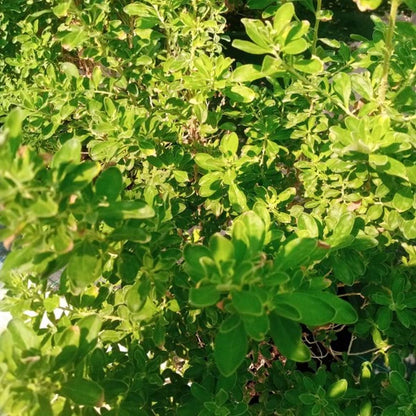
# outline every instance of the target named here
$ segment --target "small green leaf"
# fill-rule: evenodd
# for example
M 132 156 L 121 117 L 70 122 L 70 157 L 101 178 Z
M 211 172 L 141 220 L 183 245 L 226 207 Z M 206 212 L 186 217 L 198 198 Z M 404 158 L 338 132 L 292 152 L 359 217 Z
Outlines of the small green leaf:
M 229 187 L 228 194 L 230 202 L 230 203 L 235 211 L 239 213 L 242 212 L 247 211 L 248 209 L 246 197 L 245 195 L 235 183 L 231 183 Z
M 257 316 L 243 315 L 242 318 L 244 325 L 246 331 L 249 337 L 257 341 L 263 341 L 265 337 L 269 330 L 269 319 L 267 314 L 260 315 L 262 316 Z
M 213 400 L 213 396 L 211 392 L 207 390 L 204 386 L 198 383 L 194 382 L 193 381 L 191 387 L 190 391 L 193 397 L 197 399 L 202 403 L 209 400 Z
M 70 77 L 77 78 L 81 77 L 80 76 L 78 68 L 72 63 L 70 62 L 64 62 L 62 63 L 61 64 L 61 71 L 63 72 Z
M 310 393 L 303 393 L 299 395 L 299 400 L 304 404 L 309 406 L 314 404 L 318 399 L 314 394 Z
M 134 242 L 142 243 L 146 243 L 151 240 L 151 236 L 149 232 L 142 228 L 140 229 L 141 221 L 137 220 L 132 220 L 125 222 L 122 226 L 118 227 L 109 235 L 109 239 L 112 240 L 119 241 L 124 240 L 128 240 Z
M 66 269 L 66 273 L 68 278 L 71 282 L 75 289 L 80 290 L 91 284 L 101 276 L 102 266 L 101 254 L 98 248 L 94 245 L 85 241 L 80 245 L 71 258 Z
M 292 2 L 287 2 L 278 8 L 274 16 L 273 23 L 274 30 L 278 33 L 282 33 L 290 23 L 292 19 L 295 14 L 294 6 Z
M 263 306 L 261 301 L 258 296 L 253 293 L 247 291 L 243 291 L 239 292 L 235 290 L 232 294 L 232 303 L 238 313 L 242 315 L 261 316 L 263 313 Z
M 229 316 L 221 323 L 220 330 L 220 332 L 224 333 L 228 333 L 232 331 L 237 327 L 239 326 L 241 322 L 241 318 L 238 314 L 234 314 Z
M 38 347 L 39 343 L 38 339 L 33 329 L 28 327 L 21 319 L 15 318 L 9 322 L 7 326 L 8 330 L 11 334 L 16 348 L 27 350 Z
M 213 257 L 219 266 L 223 263 L 233 259 L 234 257 L 234 247 L 232 243 L 228 238 L 224 236 L 219 233 L 217 233 L 210 237 L 209 243 L 209 247 Z
M 224 136 L 221 141 L 220 145 L 220 149 L 223 154 L 229 156 L 234 155 L 237 153 L 239 141 L 237 134 L 233 132 L 225 135 Z
M 232 230 L 232 239 L 235 249 L 236 257 L 237 261 L 241 261 L 245 259 L 247 254 L 253 255 L 257 255 L 263 247 L 265 239 L 265 231 L 266 233 L 265 225 L 261 218 L 253 211 L 248 211 L 235 219 Z
M 316 74 L 323 71 L 324 67 L 323 62 L 317 57 L 314 56 L 310 59 L 304 59 L 295 61 L 293 65 L 295 69 L 302 72 L 310 74 Z
M 398 189 L 393 198 L 392 203 L 393 207 L 399 212 L 404 212 L 412 208 L 414 196 L 412 191 L 410 187 L 402 187 Z
M 268 48 L 264 48 L 257 45 L 255 43 L 243 40 L 235 39 L 232 43 L 233 47 L 241 50 L 244 52 L 251 54 L 258 55 L 262 55 L 267 54 L 273 52 Z
M 405 179 L 407 181 L 409 180 L 406 167 L 402 163 L 395 159 L 384 155 L 376 154 L 369 154 L 369 163 L 375 170 Z
M 356 216 L 352 212 L 348 212 L 341 215 L 336 225 L 335 226 L 332 234 L 326 241 L 331 247 L 331 249 L 337 249 L 348 246 L 351 244 L 354 238 L 351 235 L 354 225 Z
M 195 155 L 195 161 L 198 166 L 205 170 L 210 171 L 220 170 L 224 167 L 224 163 L 220 160 L 206 153 L 199 153 Z
M 72 50 L 81 46 L 89 37 L 88 33 L 85 31 L 84 27 L 80 26 L 71 26 L 69 33 L 65 34 L 61 40 L 63 48 L 68 50 Z
M 282 52 L 289 55 L 295 55 L 299 54 L 303 52 L 309 47 L 309 43 L 304 38 L 300 38 L 289 42 L 282 47 Z M 316 69 L 317 65 L 313 63 L 312 62 L 311 67 Z M 306 64 L 303 64 L 302 68 L 306 68 Z
M 126 304 L 130 311 L 134 313 L 140 311 L 143 307 L 146 301 L 148 293 L 148 290 L 143 290 L 145 285 L 142 284 L 140 280 L 138 280 L 127 290 L 124 299 Z
M 221 189 L 222 183 L 224 176 L 223 172 L 210 172 L 200 178 L 199 183 L 199 196 L 206 198 L 211 196 Z
M 241 65 L 239 66 L 233 71 L 232 76 L 232 80 L 235 82 L 251 82 L 261 78 L 265 76 L 262 72 L 260 67 L 255 65 L 249 64 L 245 64 L 247 65 Z
M 274 50 L 269 46 L 274 43 L 270 37 L 269 31 L 261 20 L 242 18 L 241 21 L 245 27 L 246 32 L 249 37 L 253 42 L 259 46 L 272 52 Z
M 63 396 L 71 400 L 75 403 L 79 405 L 89 406 L 94 407 L 101 407 L 104 401 L 104 391 L 102 387 L 94 381 L 81 378 L 75 378 L 77 379 L 72 379 L 63 384 L 61 389 L 59 393 Z
M 353 0 L 357 5 L 357 6 L 361 12 L 364 12 L 370 10 L 374 10 L 376 9 L 381 5 L 382 1 L 383 0 Z
M 215 338 L 214 347 L 214 358 L 219 371 L 225 377 L 231 376 L 238 368 L 242 363 L 247 353 L 248 342 L 247 341 L 247 336 L 242 322 L 241 322 L 231 330 L 227 332 L 219 332 Z
M 106 221 L 112 221 L 132 219 L 144 219 L 153 218 L 155 214 L 153 209 L 143 201 L 139 200 L 124 200 L 110 203 L 108 206 L 100 206 L 98 209 L 98 215 L 99 219 Z
M 333 81 L 333 88 L 335 92 L 341 99 L 344 106 L 348 109 L 352 89 L 351 82 L 351 78 L 347 73 L 341 72 L 334 76 Z
M 211 258 L 211 254 L 210 250 L 206 247 L 201 245 L 186 245 L 184 249 L 185 267 L 186 272 L 190 275 L 191 279 L 195 282 L 197 282 L 203 278 L 206 274 L 206 270 L 202 263 L 201 264 L 201 259 L 206 258 Z
M 78 139 L 72 138 L 74 139 L 67 140 L 62 146 L 55 154 L 52 160 L 51 164 L 52 168 L 57 168 L 62 164 L 74 162 L 75 163 L 79 163 L 81 159 L 81 144 Z
M 385 331 L 389 328 L 392 322 L 393 317 L 393 313 L 391 309 L 388 307 L 382 306 L 377 312 L 375 320 L 379 330 L 384 332 Z
M 68 12 L 69 9 L 71 5 L 71 1 L 65 1 L 52 8 L 53 13 L 58 17 L 63 17 L 67 16 Z
M 370 400 L 367 400 L 361 405 L 360 410 L 359 416 L 372 416 L 372 404 Z M 395 415 L 395 412 L 394 413 Z
M 205 285 L 207 286 L 202 286 L 198 288 L 191 288 L 190 293 L 189 300 L 192 305 L 199 308 L 207 307 L 216 304 L 220 299 L 220 294 L 217 290 L 215 286 L 211 285 Z
M 314 255 L 318 248 L 317 240 L 310 238 L 295 238 L 285 243 L 279 250 L 275 258 L 275 262 L 276 266 L 283 270 L 291 269 L 299 266 L 303 265 L 307 266 L 310 260 Z
M 400 227 L 406 239 L 416 239 L 416 219 L 414 218 L 415 219 L 407 220 L 403 221 Z
M 22 129 L 22 124 L 25 117 L 23 111 L 19 108 L 14 108 L 9 114 L 5 120 L 4 129 L 4 135 L 0 133 L 0 147 L 3 143 L 3 141 L 6 137 L 9 144 L 10 148 L 13 156 L 15 154 L 20 145 Z
M 65 177 L 60 184 L 60 188 L 63 193 L 67 195 L 83 189 L 87 186 L 92 183 L 94 179 L 99 173 L 101 169 L 100 165 L 98 163 L 90 161 L 86 161 L 72 169 Z
M 109 202 L 115 201 L 121 192 L 123 184 L 123 179 L 122 175 L 120 171 L 117 167 L 110 167 L 101 173 L 97 179 L 95 183 L 96 191 L 97 195 L 101 197 L 105 197 Z
M 224 92 L 226 96 L 230 98 L 234 101 L 236 102 L 249 103 L 253 101 L 256 97 L 256 94 L 251 88 L 244 86 L 239 85 L 235 85 L 230 88 L 225 89 Z
M 300 316 L 297 320 L 308 325 L 317 326 L 332 322 L 336 314 L 336 310 L 327 302 L 321 301 L 317 297 L 311 296 L 307 293 L 294 292 L 296 293 L 279 294 L 274 297 L 273 301 L 275 313 L 286 318 L 293 319 L 293 315 L 287 312 L 293 309 L 299 312 Z
M 391 385 L 397 393 L 407 395 L 409 392 L 409 386 L 405 379 L 402 377 L 398 371 L 391 371 L 389 375 L 389 380 L 391 384 Z
M 306 362 L 310 360 L 311 356 L 310 350 L 305 346 L 301 339 L 302 333 L 300 325 L 290 320 L 284 318 L 274 313 L 269 314 L 270 322 L 270 332 L 274 342 L 280 353 L 289 359 L 298 362 Z
M 333 322 L 339 324 L 352 324 L 358 321 L 358 316 L 356 311 L 351 304 L 335 295 L 328 292 L 318 292 L 312 293 L 312 292 L 308 294 L 311 296 L 315 296 L 317 300 L 324 301 L 336 310 L 336 314 L 334 318 L 333 317 Z

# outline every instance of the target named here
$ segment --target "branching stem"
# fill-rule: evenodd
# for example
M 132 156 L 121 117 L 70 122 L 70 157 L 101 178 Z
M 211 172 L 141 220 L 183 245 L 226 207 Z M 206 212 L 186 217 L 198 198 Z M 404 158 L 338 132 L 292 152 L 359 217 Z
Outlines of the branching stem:
M 316 49 L 318 38 L 318 36 L 320 21 L 322 6 L 322 0 L 317 0 L 317 4 L 315 14 L 315 20 L 313 37 L 312 50 L 312 54 L 316 56 Z
M 380 106 L 384 106 L 385 98 L 387 90 L 388 84 L 388 73 L 389 75 L 391 57 L 393 53 L 394 49 L 394 45 L 393 40 L 396 23 L 396 19 L 398 10 L 401 0 L 391 0 L 391 6 L 390 10 L 388 26 L 385 41 L 385 45 L 383 67 L 380 89 L 379 94 L 379 100 Z

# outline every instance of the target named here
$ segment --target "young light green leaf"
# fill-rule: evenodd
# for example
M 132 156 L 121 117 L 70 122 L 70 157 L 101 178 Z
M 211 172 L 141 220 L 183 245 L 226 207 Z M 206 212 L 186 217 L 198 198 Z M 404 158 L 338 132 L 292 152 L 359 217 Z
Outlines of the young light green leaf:
M 269 48 L 264 48 L 259 46 L 252 42 L 243 40 L 235 39 L 232 44 L 233 47 L 241 50 L 244 52 L 251 54 L 257 55 L 261 55 L 268 54 L 274 52 Z
M 314 56 L 310 59 L 304 59 L 296 61 L 295 61 L 293 65 L 295 69 L 299 70 L 298 71 L 310 74 L 316 74 L 323 71 L 324 68 L 323 61 L 317 57 Z
M 364 12 L 370 10 L 374 10 L 376 9 L 381 5 L 382 1 L 383 0 L 353 0 L 357 5 L 357 6 L 361 12 Z
M 290 23 L 295 13 L 294 6 L 292 2 L 287 2 L 278 8 L 274 16 L 273 23 L 273 28 L 277 33 L 281 33 Z
M 234 210 L 239 213 L 242 212 L 247 211 L 248 209 L 246 197 L 244 193 L 241 190 L 235 183 L 231 183 L 229 187 L 228 195 L 229 197 L 230 203 Z
M 233 132 L 234 133 L 229 133 L 223 136 L 223 137 L 220 144 L 220 148 L 221 152 L 225 155 L 233 155 L 237 153 L 237 152 L 239 141 L 237 134 Z
M 72 63 L 70 62 L 65 62 L 61 63 L 61 71 L 70 77 L 77 78 L 81 77 L 80 76 L 78 68 Z
M 309 46 L 309 44 L 306 39 L 302 38 L 300 38 L 289 42 L 282 47 L 282 52 L 283 52 L 288 55 L 296 55 L 301 53 L 305 51 Z M 314 67 L 313 63 L 311 67 Z M 304 68 L 307 65 L 303 65 Z
M 263 48 L 268 49 L 272 52 L 272 48 L 269 46 L 273 44 L 271 37 L 270 39 L 270 34 L 268 29 L 261 20 L 254 19 L 250 19 L 242 18 L 241 21 L 245 27 L 246 33 L 254 43 Z
M 233 100 L 237 102 L 241 102 L 246 103 L 252 102 L 256 97 L 256 93 L 250 88 L 245 86 L 239 85 L 235 85 L 225 90 L 224 91 L 227 96 Z
M 233 71 L 232 76 L 232 80 L 235 82 L 251 82 L 258 79 L 259 79 L 265 76 L 264 75 L 261 70 L 260 66 L 249 64 L 245 64 L 247 65 L 241 65 L 239 66 Z

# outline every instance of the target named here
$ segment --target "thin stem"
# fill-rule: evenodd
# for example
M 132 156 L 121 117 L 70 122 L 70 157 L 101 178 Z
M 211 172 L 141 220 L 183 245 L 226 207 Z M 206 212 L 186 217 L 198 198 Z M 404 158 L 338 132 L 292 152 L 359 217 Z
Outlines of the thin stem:
M 393 42 L 394 32 L 396 24 L 396 20 L 398 8 L 402 0 L 391 0 L 391 6 L 390 10 L 388 27 L 385 40 L 384 58 L 382 75 L 380 88 L 379 95 L 379 100 L 380 106 L 384 105 L 388 84 L 388 76 L 390 68 L 390 61 L 394 50 L 394 46 Z
M 322 7 L 322 0 L 317 0 L 317 4 L 315 14 L 315 20 L 313 37 L 312 50 L 312 54 L 316 56 L 316 48 L 318 39 L 318 35 L 320 22 L 320 18 Z

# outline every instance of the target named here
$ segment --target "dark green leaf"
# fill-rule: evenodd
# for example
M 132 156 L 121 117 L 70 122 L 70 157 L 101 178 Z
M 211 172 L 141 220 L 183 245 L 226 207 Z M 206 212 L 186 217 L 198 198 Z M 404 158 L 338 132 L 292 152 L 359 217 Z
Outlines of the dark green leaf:
M 269 320 L 268 315 L 264 314 L 260 316 L 256 316 L 244 315 L 242 317 L 245 329 L 249 337 L 257 341 L 263 341 L 265 337 L 269 330 Z
M 114 167 L 110 167 L 101 173 L 97 179 L 95 184 L 97 196 L 105 196 L 109 202 L 115 201 L 121 192 L 123 184 L 123 180 L 122 175 L 118 168 Z
M 260 316 L 264 313 L 263 310 L 263 306 L 261 301 L 256 294 L 247 291 L 243 291 L 239 292 L 235 290 L 232 294 L 232 301 L 233 305 L 237 311 L 239 313 L 243 315 Z
M 104 401 L 104 391 L 102 387 L 94 381 L 81 378 L 72 379 L 63 384 L 60 393 L 63 396 L 70 399 L 75 403 L 79 405 L 91 406 L 96 407 L 101 407 Z
M 270 322 L 270 331 L 274 342 L 280 353 L 289 359 L 298 362 L 306 362 L 310 360 L 311 356 L 309 349 L 303 344 L 301 337 L 302 333 L 300 325 L 295 322 L 284 318 L 274 313 L 269 314 Z
M 295 320 L 297 320 L 311 326 L 318 326 L 332 322 L 336 314 L 336 310 L 326 302 L 318 300 L 320 299 L 307 293 L 303 293 L 295 292 L 295 293 L 276 295 L 273 301 L 275 313 L 286 318 L 293 319 L 293 315 L 291 313 L 287 313 L 288 310 L 294 309 L 299 312 L 300 318 Z
M 231 376 L 238 368 L 242 363 L 246 355 L 248 346 L 246 333 L 242 322 L 240 322 L 238 326 L 228 332 L 219 332 L 215 338 L 214 347 L 214 356 L 217 367 L 221 374 L 226 377 Z

